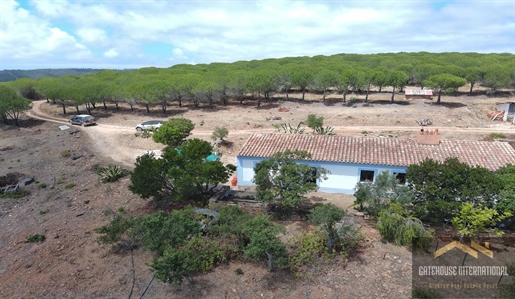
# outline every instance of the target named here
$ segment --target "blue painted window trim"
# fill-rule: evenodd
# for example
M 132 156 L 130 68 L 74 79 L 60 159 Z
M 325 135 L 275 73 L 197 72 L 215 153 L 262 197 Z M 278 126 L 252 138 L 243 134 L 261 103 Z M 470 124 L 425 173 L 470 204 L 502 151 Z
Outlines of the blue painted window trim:
M 361 179 L 361 172 L 364 171 L 372 171 L 374 172 L 373 181 L 371 182 L 375 182 L 376 177 L 378 174 L 378 168 L 360 167 L 359 166 L 357 174 L 358 182 L 362 182 Z
M 407 175 L 407 169 L 405 170 L 390 170 L 390 174 L 393 175 L 398 174 L 402 174 Z M 400 184 L 402 185 L 406 185 L 408 184 L 407 179 L 404 184 Z

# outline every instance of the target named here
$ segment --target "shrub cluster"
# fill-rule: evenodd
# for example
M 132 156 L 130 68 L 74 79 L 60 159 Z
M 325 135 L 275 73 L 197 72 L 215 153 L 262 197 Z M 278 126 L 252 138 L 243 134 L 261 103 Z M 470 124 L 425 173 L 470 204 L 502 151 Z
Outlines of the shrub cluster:
M 300 273 L 306 268 L 317 264 L 320 258 L 330 257 L 339 252 L 346 254 L 351 251 L 341 249 L 357 245 L 359 239 L 355 230 L 344 229 L 345 233 L 337 232 L 340 236 L 332 253 L 327 252 L 327 234 L 320 230 L 313 234 L 304 233 L 292 242 L 289 251 L 287 244 L 278 236 L 285 232 L 285 228 L 270 221 L 268 216 L 252 216 L 235 206 L 221 206 L 215 218 L 206 220 L 205 216 L 188 207 L 180 210 L 175 210 L 168 214 L 161 212 L 152 215 L 137 217 L 116 216 L 109 224 L 94 230 L 101 235 L 96 240 L 102 244 L 113 244 L 113 249 L 131 250 L 138 247 L 153 251 L 156 256 L 150 265 L 156 273 L 156 278 L 166 282 L 181 282 L 184 278 L 191 280 L 196 273 L 204 273 L 223 263 L 236 259 L 254 261 L 268 266 L 269 272 L 278 269 L 286 269 L 296 274 Z

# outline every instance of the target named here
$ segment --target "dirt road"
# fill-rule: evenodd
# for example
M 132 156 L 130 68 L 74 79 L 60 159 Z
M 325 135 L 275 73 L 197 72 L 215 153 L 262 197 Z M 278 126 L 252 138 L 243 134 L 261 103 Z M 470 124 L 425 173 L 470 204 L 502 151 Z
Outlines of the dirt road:
M 154 143 L 149 139 L 145 141 L 141 138 L 135 138 L 135 132 L 134 127 L 117 123 L 115 117 L 111 117 L 107 120 L 100 120 L 98 125 L 84 128 L 81 131 L 89 135 L 96 152 L 126 166 L 133 167 L 135 158 L 149 151 L 158 152 L 162 149 L 162 145 Z M 412 126 L 395 126 L 389 125 L 385 120 L 384 125 L 365 126 L 363 125 L 343 125 L 332 126 L 337 133 L 354 134 L 362 135 L 363 132 L 403 132 L 406 134 L 414 134 L 421 129 L 414 121 Z M 504 122 L 486 122 L 486 125 L 482 127 L 471 127 L 439 126 L 438 129 L 442 132 L 463 133 L 483 135 L 493 132 L 503 133 L 507 134 L 515 131 L 513 124 Z M 233 149 L 225 152 L 224 160 L 233 163 L 237 153 L 244 140 L 254 133 L 272 133 L 278 131 L 271 126 L 268 128 L 261 127 L 255 128 L 234 128 L 230 130 L 230 136 L 239 141 Z M 60 125 L 69 125 L 68 119 L 50 115 L 41 109 L 43 105 L 47 105 L 45 100 L 33 102 L 32 110 L 28 112 L 29 116 L 34 118 L 56 123 Z M 209 126 L 196 127 L 192 133 L 192 137 L 196 137 L 206 139 L 212 134 L 213 127 Z M 376 108 L 377 113 L 381 113 L 380 108 Z M 261 113 L 257 109 L 255 113 Z M 217 118 L 213 114 L 211 117 Z

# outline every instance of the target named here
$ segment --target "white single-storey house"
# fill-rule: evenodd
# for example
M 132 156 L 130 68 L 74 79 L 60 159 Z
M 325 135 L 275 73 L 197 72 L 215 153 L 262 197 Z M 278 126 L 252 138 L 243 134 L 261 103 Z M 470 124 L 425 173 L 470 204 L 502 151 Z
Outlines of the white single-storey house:
M 417 138 L 363 137 L 292 134 L 254 134 L 246 142 L 237 157 L 237 180 L 238 186 L 253 186 L 254 168 L 257 163 L 287 149 L 308 151 L 311 155 L 310 159 L 296 162 L 324 168 L 331 172 L 327 176 L 327 180 L 318 180 L 317 184 L 320 192 L 352 194 L 357 183 L 361 181 L 373 181 L 378 174 L 387 171 L 396 175 L 401 181 L 405 180 L 406 170 L 409 165 L 417 164 L 428 158 L 443 162 L 446 158 L 457 157 L 461 162 L 474 166 L 480 166 L 493 171 L 507 164 L 515 164 L 515 150 L 508 142 L 496 142 L 457 140 L 441 140 L 437 130 L 431 131 L 421 131 Z

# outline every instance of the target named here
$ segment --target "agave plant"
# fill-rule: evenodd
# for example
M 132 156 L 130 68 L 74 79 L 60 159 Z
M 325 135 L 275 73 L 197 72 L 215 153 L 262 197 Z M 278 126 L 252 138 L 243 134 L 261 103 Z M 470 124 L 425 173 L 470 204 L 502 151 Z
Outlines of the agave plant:
M 315 133 L 319 135 L 335 135 L 334 130 L 332 127 L 328 126 L 324 127 L 326 128 L 322 127 L 315 127 Z
M 301 122 L 295 127 L 288 123 L 289 124 L 283 123 L 278 129 L 279 131 L 288 134 L 303 134 L 305 133 L 305 129 L 301 127 L 304 124 Z
M 106 183 L 107 182 L 114 182 L 118 180 L 119 178 L 123 177 L 128 174 L 128 170 L 125 169 L 118 165 L 109 165 L 106 167 L 101 169 L 99 173 L 102 182 Z

